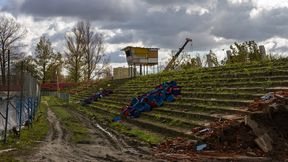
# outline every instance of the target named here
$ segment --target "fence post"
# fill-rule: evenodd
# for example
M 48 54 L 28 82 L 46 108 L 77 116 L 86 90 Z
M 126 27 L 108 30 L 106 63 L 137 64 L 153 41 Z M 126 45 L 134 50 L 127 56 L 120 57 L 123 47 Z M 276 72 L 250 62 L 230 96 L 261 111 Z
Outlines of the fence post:
M 27 107 L 28 105 L 28 121 L 30 125 L 30 122 L 33 122 L 29 119 L 31 119 L 31 114 L 30 116 L 31 112 L 31 99 L 32 98 L 28 97 L 28 101 L 26 102 L 28 102 Z
M 7 80 L 7 86 L 8 84 L 7 91 L 7 98 L 6 113 L 5 122 L 4 139 L 4 143 L 7 143 L 7 134 L 8 120 L 9 112 L 10 96 L 10 50 L 8 50 L 8 59 L 7 57 L 8 61 L 7 59 L 8 63 L 8 67 Z
M 33 117 L 35 120 L 35 117 L 38 105 L 37 102 L 37 97 L 34 97 L 34 108 Z
M 24 84 L 24 70 L 23 72 L 24 68 L 24 63 L 22 60 L 21 65 L 21 77 L 20 75 L 21 83 L 21 90 L 20 94 L 21 92 L 20 97 L 20 117 L 19 121 L 20 119 L 19 124 L 20 122 L 19 127 L 19 135 L 21 135 L 22 120 L 22 116 L 23 102 L 24 102 L 23 99 L 24 94 L 23 90 Z

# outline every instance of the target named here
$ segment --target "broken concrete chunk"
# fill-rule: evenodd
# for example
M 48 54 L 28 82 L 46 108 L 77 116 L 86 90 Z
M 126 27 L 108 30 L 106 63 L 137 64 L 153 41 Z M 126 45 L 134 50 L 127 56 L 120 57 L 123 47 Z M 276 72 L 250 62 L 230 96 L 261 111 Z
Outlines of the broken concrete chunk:
M 258 136 L 258 137 L 266 133 L 266 130 L 262 128 L 260 128 L 255 120 L 251 119 L 251 116 L 245 116 L 245 124 L 247 125 L 252 129 L 256 136 Z
M 272 150 L 273 146 L 272 145 L 273 142 L 269 135 L 266 133 L 265 134 L 256 139 L 255 140 L 256 144 L 260 147 L 262 151 L 266 152 L 266 153 Z

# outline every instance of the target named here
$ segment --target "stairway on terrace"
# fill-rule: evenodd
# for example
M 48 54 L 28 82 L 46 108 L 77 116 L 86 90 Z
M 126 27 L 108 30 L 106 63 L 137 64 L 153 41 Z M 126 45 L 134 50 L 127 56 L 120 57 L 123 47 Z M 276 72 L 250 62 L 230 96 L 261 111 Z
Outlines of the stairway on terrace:
M 156 86 L 165 81 L 175 80 L 182 89 L 182 97 L 174 102 L 165 102 L 163 107 L 154 108 L 152 112 L 146 112 L 141 114 L 140 118 L 134 119 L 127 119 L 127 125 L 134 127 L 153 133 L 160 134 L 165 137 L 171 137 L 180 136 L 191 137 L 190 133 L 192 128 L 197 127 L 208 127 L 209 123 L 220 119 L 225 120 L 233 118 L 240 118 L 249 113 L 246 106 L 256 98 L 262 97 L 265 93 L 284 89 L 288 89 L 288 62 L 283 62 L 279 61 L 272 63 L 273 62 L 259 64 L 226 66 L 222 67 L 194 69 L 184 71 L 170 72 L 140 77 L 133 79 L 123 81 L 120 83 L 111 82 L 114 88 L 114 93 L 97 101 L 90 105 L 91 110 L 95 113 L 105 116 L 110 120 L 115 116 L 119 115 L 122 107 L 130 103 L 131 98 L 145 93 L 151 90 Z M 89 90 L 81 95 L 75 95 L 73 99 L 75 101 L 89 96 L 94 89 Z

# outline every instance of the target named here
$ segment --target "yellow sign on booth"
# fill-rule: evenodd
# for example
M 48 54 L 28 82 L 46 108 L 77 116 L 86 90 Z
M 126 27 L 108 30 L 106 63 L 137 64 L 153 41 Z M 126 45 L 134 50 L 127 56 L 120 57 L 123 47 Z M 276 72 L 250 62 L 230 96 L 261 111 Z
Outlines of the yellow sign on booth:
M 158 48 L 151 48 L 133 47 L 129 46 L 123 49 L 124 53 L 125 52 L 128 65 L 141 65 L 139 64 L 148 65 L 157 65 L 158 63 Z

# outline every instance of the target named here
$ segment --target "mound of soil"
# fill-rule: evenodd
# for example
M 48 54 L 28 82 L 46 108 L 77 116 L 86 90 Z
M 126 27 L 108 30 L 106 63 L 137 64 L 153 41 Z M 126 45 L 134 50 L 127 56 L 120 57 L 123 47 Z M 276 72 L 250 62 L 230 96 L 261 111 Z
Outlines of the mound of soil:
M 264 113 L 256 113 L 252 115 L 251 116 L 251 120 L 252 119 L 258 123 L 258 127 L 266 131 L 272 140 L 272 149 L 269 153 L 269 155 L 273 157 L 273 159 L 279 159 L 279 160 L 288 158 L 288 125 L 287 127 L 288 119 L 288 109 L 281 109 L 277 111 L 272 113 L 272 119 L 271 117 Z
M 211 123 L 209 128 L 194 128 L 192 131 L 192 135 L 202 140 L 195 141 L 181 138 L 172 139 L 160 144 L 154 151 L 155 155 L 160 155 L 165 158 L 171 160 L 179 159 L 180 157 L 191 160 L 194 160 L 202 155 L 208 155 L 215 158 L 220 157 L 248 156 L 249 157 L 270 157 L 262 160 L 272 159 L 280 161 L 284 161 L 288 159 L 288 125 L 287 127 L 288 119 L 288 92 L 281 91 L 281 92 L 270 93 L 256 100 L 247 107 L 254 113 L 247 115 L 246 118 L 239 122 L 239 120 L 223 120 Z M 197 146 L 202 146 L 202 148 L 197 151 Z M 262 136 L 268 137 L 268 140 Z

